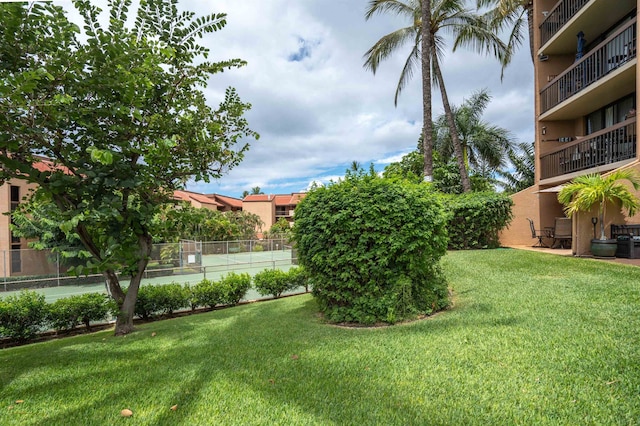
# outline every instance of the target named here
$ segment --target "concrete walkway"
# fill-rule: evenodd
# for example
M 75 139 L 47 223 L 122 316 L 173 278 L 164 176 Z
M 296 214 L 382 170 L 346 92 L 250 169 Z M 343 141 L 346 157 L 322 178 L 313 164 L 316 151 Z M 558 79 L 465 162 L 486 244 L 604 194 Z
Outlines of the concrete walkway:
M 521 245 L 515 245 L 508 247 L 514 249 L 526 250 L 553 254 L 563 256 L 573 256 L 571 249 L 556 249 L 540 247 L 536 247 Z M 598 258 L 591 256 L 585 256 L 579 256 L 582 258 L 589 258 L 595 260 L 617 263 L 640 267 L 640 259 L 616 258 Z

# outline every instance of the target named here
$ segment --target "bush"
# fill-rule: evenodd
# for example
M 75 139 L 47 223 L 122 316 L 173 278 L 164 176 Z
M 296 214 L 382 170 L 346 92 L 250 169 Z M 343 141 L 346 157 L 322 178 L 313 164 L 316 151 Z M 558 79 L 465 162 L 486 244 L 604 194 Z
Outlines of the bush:
M 87 330 L 90 330 L 90 323 L 107 319 L 108 315 L 117 309 L 108 296 L 98 293 L 86 293 L 88 294 L 77 295 L 57 300 L 49 306 L 49 310 L 48 319 L 51 326 L 56 330 L 71 330 L 80 324 L 84 324 Z
M 447 284 L 437 264 L 447 249 L 446 216 L 439 198 L 430 189 L 429 185 L 378 178 L 373 171 L 367 175 L 348 172 L 343 181 L 312 190 L 296 208 L 294 234 L 299 262 L 304 268 L 320 307 L 329 321 L 371 324 L 380 321 L 391 323 L 420 314 L 427 314 L 449 305 Z
M 135 314 L 144 319 L 148 319 L 158 314 L 166 314 L 170 315 L 174 312 L 181 309 L 190 307 L 190 294 L 189 290 L 178 283 L 173 283 L 155 286 L 151 285 L 140 287 L 135 307 Z
M 279 298 L 283 293 L 294 289 L 293 284 L 290 279 L 290 276 L 284 271 L 277 269 L 266 269 L 254 275 L 254 288 L 262 295 L 272 295 L 276 298 Z
M 246 273 L 238 274 L 232 272 L 221 279 L 220 284 L 223 293 L 222 302 L 223 303 L 231 305 L 237 305 L 251 287 L 251 279 L 250 275 Z
M 498 233 L 510 223 L 513 217 L 511 209 L 513 202 L 508 195 L 496 193 L 467 193 L 458 195 L 443 196 L 442 200 L 449 214 L 447 227 L 449 236 L 449 249 L 482 249 L 499 247 Z
M 308 282 L 306 274 L 303 267 L 291 267 L 287 273 L 292 286 L 292 290 L 299 288 L 304 287 L 308 293 Z
M 217 305 L 223 303 L 224 297 L 224 290 L 219 282 L 203 279 L 192 288 L 192 292 L 195 305 L 213 308 Z
M 0 335 L 18 340 L 27 340 L 33 337 L 45 327 L 48 310 L 48 306 L 45 301 L 44 295 L 32 291 L 24 290 L 17 296 L 10 296 L 0 301 Z

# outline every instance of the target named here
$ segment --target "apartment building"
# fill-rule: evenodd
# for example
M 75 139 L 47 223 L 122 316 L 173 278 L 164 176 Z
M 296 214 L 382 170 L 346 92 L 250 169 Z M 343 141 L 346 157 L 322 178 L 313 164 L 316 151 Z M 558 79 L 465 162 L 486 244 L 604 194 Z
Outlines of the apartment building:
M 242 200 L 237 198 L 215 194 L 202 194 L 190 191 L 182 190 L 178 190 L 174 192 L 174 199 L 176 200 L 188 202 L 195 208 L 204 208 L 223 212 L 232 211 L 242 211 Z
M 292 224 L 294 217 L 294 212 L 296 205 L 307 195 L 304 193 L 292 193 L 290 194 L 266 195 L 265 194 L 253 195 L 247 195 L 242 202 L 242 209 L 247 212 L 254 213 L 260 217 L 264 224 L 262 231 L 266 231 L 281 218 L 283 218 Z
M 535 185 L 514 195 L 514 219 L 510 227 L 501 234 L 502 245 L 532 245 L 532 238 L 528 218 L 533 220 L 536 228 L 554 227 L 554 218 L 564 216 L 563 209 L 557 200 L 557 194 L 563 185 L 576 176 L 592 173 L 606 173 L 619 168 L 632 168 L 640 171 L 637 140 L 638 124 L 637 10 L 640 0 L 533 0 L 533 25 L 535 96 Z M 597 215 L 595 211 L 574 216 L 572 223 L 572 252 L 577 255 L 588 254 L 594 227 L 591 219 Z M 607 234 L 611 224 L 640 223 L 640 217 L 628 218 L 615 208 L 610 208 L 605 219 Z
M 56 273 L 57 266 L 47 259 L 48 253 L 34 250 L 28 250 L 27 240 L 13 235 L 10 228 L 11 218 L 8 213 L 14 211 L 18 206 L 30 193 L 33 189 L 34 185 L 20 179 L 12 179 L 0 186 L 0 277 L 49 274 Z

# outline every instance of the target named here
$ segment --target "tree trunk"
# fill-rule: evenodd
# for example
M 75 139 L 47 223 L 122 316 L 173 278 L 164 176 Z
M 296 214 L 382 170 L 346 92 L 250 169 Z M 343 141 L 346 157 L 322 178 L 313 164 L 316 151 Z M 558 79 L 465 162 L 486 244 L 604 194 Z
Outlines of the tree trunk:
M 433 178 L 433 145 L 431 91 L 431 55 L 430 55 L 432 43 L 431 25 L 431 0 L 422 0 L 421 45 L 422 84 L 423 96 L 423 131 L 424 179 L 425 182 L 432 182 Z
M 446 89 L 440 67 L 437 59 L 434 54 L 432 59 L 434 69 L 441 93 L 445 113 L 450 131 L 454 152 L 457 162 L 461 178 L 462 187 L 464 192 L 471 192 L 471 187 L 463 151 L 459 138 L 455 121 L 450 105 L 447 94 Z
M 534 35 L 533 10 L 533 0 L 529 0 L 525 2 L 524 6 L 526 10 L 528 22 L 529 39 L 529 43 L 530 51 L 532 62 L 534 61 L 534 43 L 533 39 Z
M 129 286 L 125 297 L 120 302 L 116 299 L 118 304 L 119 312 L 116 320 L 115 335 L 126 335 L 134 330 L 133 319 L 135 312 L 135 306 L 142 277 L 148 263 L 151 252 L 152 244 L 151 236 L 146 234 L 138 236 L 138 244 L 140 251 L 140 259 L 137 264 L 137 270 L 132 274 Z M 119 282 L 116 286 L 120 289 Z

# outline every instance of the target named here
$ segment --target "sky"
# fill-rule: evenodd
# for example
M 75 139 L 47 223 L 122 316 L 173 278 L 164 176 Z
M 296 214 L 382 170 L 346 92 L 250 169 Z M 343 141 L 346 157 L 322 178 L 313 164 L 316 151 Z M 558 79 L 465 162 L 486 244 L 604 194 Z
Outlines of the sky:
M 220 31 L 206 35 L 202 43 L 211 49 L 209 60 L 244 59 L 248 66 L 213 75 L 204 93 L 211 106 L 219 104 L 227 87 L 235 87 L 242 101 L 253 105 L 246 115 L 250 128 L 260 134 L 259 140 L 246 140 L 251 145 L 242 163 L 221 178 L 210 183 L 189 182 L 186 189 L 202 193 L 216 193 L 236 197 L 258 185 L 265 194 L 282 194 L 307 190 L 314 182 L 323 183 L 340 178 L 354 160 L 368 168 L 371 163 L 378 171 L 416 148 L 422 125 L 421 83 L 419 69 L 401 95 L 397 107 L 394 106 L 394 94 L 401 69 L 410 49 L 408 45 L 380 65 L 376 75 L 363 68 L 363 55 L 380 37 L 408 24 L 391 15 L 377 15 L 368 21 L 363 17 L 369 0 L 179 0 L 179 7 L 197 14 L 227 13 L 227 26 Z M 534 137 L 533 67 L 526 43 L 516 55 L 501 81 L 498 61 L 463 49 L 446 55 L 441 65 L 451 104 L 458 105 L 479 89 L 487 89 L 492 97 L 483 117 L 486 122 L 508 129 L 517 142 L 532 142 Z M 443 112 L 440 92 L 433 91 L 434 118 Z

